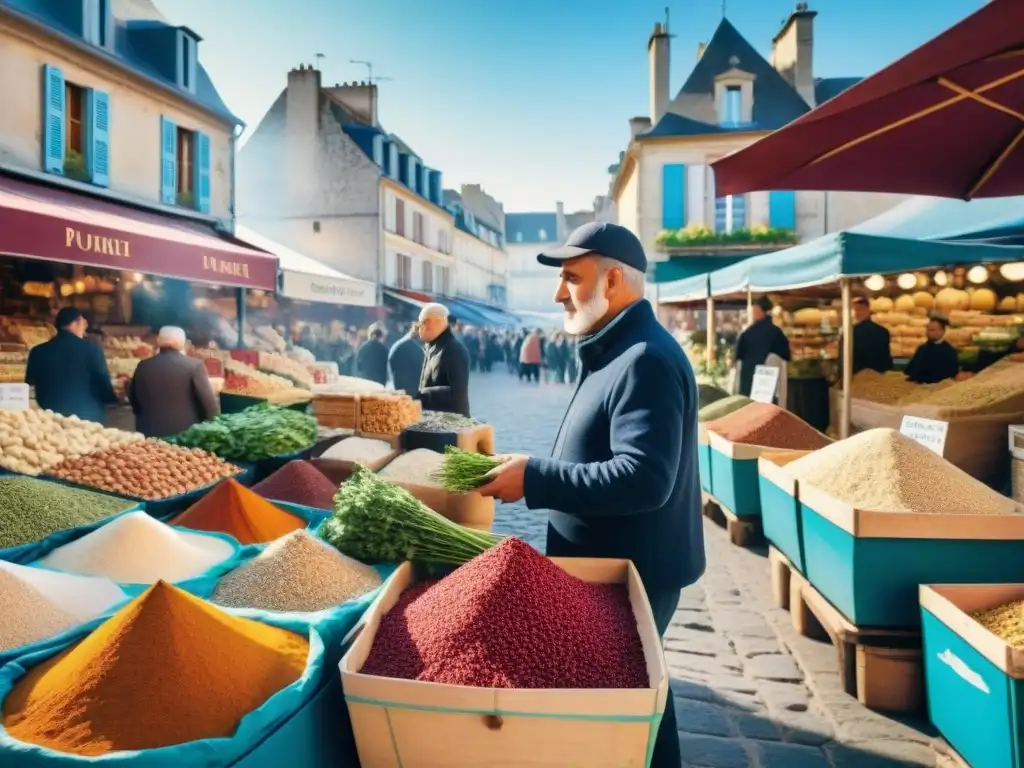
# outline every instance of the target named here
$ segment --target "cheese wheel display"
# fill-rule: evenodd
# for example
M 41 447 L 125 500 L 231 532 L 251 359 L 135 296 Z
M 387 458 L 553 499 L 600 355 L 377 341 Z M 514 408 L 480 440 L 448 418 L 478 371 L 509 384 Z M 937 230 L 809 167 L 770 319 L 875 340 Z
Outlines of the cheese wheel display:
M 990 312 L 996 309 L 998 298 L 993 290 L 986 288 L 977 288 L 970 296 L 970 309 L 985 312 Z

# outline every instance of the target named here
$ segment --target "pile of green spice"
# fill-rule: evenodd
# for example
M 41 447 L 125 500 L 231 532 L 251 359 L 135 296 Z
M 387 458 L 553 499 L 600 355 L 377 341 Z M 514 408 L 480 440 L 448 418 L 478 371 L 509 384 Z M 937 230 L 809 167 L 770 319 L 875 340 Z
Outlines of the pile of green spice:
M 502 463 L 490 456 L 473 452 L 468 452 L 452 446 L 447 446 L 445 452 L 444 461 L 433 477 L 445 490 L 454 493 L 466 493 L 474 490 L 487 482 L 486 474 Z
M 100 493 L 72 488 L 55 483 L 22 476 L 0 476 L 0 550 L 39 541 L 56 532 L 96 522 L 121 512 L 133 506 L 134 502 Z
M 454 413 L 430 411 L 424 411 L 420 420 L 406 429 L 413 431 L 438 433 L 457 432 L 474 428 L 482 424 L 477 420 Z
M 732 395 L 701 407 L 698 414 L 698 421 L 701 422 L 713 421 L 724 417 L 740 409 L 753 402 L 750 398 L 742 395 Z

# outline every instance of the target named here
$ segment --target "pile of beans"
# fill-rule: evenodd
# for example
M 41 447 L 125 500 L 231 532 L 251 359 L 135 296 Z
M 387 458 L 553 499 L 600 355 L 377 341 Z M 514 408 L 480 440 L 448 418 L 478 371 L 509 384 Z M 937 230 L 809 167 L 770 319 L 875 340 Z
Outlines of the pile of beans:
M 591 583 L 568 574 L 522 541 L 509 537 L 440 580 L 416 585 L 406 590 L 382 620 L 370 652 L 361 672 L 365 674 L 454 685 L 485 687 L 546 689 L 555 688 L 643 688 L 649 685 L 646 662 L 625 585 Z
M 324 474 L 306 460 L 292 460 L 257 484 L 253 486 L 252 490 L 267 499 L 302 505 L 310 507 L 329 510 L 333 508 L 333 500 L 338 488 Z
M 734 443 L 790 450 L 816 450 L 829 444 L 830 440 L 798 417 L 782 408 L 768 403 L 752 402 L 739 410 L 719 419 L 707 423 L 707 429 Z

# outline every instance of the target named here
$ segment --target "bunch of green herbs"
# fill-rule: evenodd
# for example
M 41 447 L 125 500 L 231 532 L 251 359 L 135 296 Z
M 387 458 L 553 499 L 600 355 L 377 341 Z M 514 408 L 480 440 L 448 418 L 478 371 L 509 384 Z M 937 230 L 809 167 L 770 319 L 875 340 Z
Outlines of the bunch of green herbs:
M 433 474 L 433 479 L 449 492 L 462 494 L 470 492 L 483 485 L 488 481 L 487 474 L 496 467 L 500 466 L 501 462 L 488 455 L 472 452 L 468 452 L 453 446 L 446 446 L 444 460 L 439 469 Z
M 266 403 L 260 403 L 237 413 L 223 414 L 209 421 L 197 423 L 181 434 L 168 438 L 168 442 L 187 447 L 201 448 L 228 460 L 253 461 L 292 454 L 311 447 L 317 439 L 318 424 L 315 418 L 295 410 Z

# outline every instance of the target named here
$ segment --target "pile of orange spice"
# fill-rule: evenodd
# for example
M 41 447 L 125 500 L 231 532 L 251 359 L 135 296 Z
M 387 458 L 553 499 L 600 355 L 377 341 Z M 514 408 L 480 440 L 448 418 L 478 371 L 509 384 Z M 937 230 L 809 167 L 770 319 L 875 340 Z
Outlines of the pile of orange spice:
M 202 739 L 233 736 L 240 720 L 277 692 L 298 680 L 308 663 L 309 639 L 286 630 L 230 615 L 208 603 L 161 581 L 133 600 L 82 641 L 26 672 L 3 702 L 3 724 L 12 738 L 65 753 L 93 757 L 119 751 L 154 749 Z
M 281 509 L 233 479 L 227 479 L 205 496 L 171 521 L 171 524 L 198 530 L 225 533 L 232 536 L 243 544 L 260 544 L 275 540 L 307 525 L 306 521 Z

